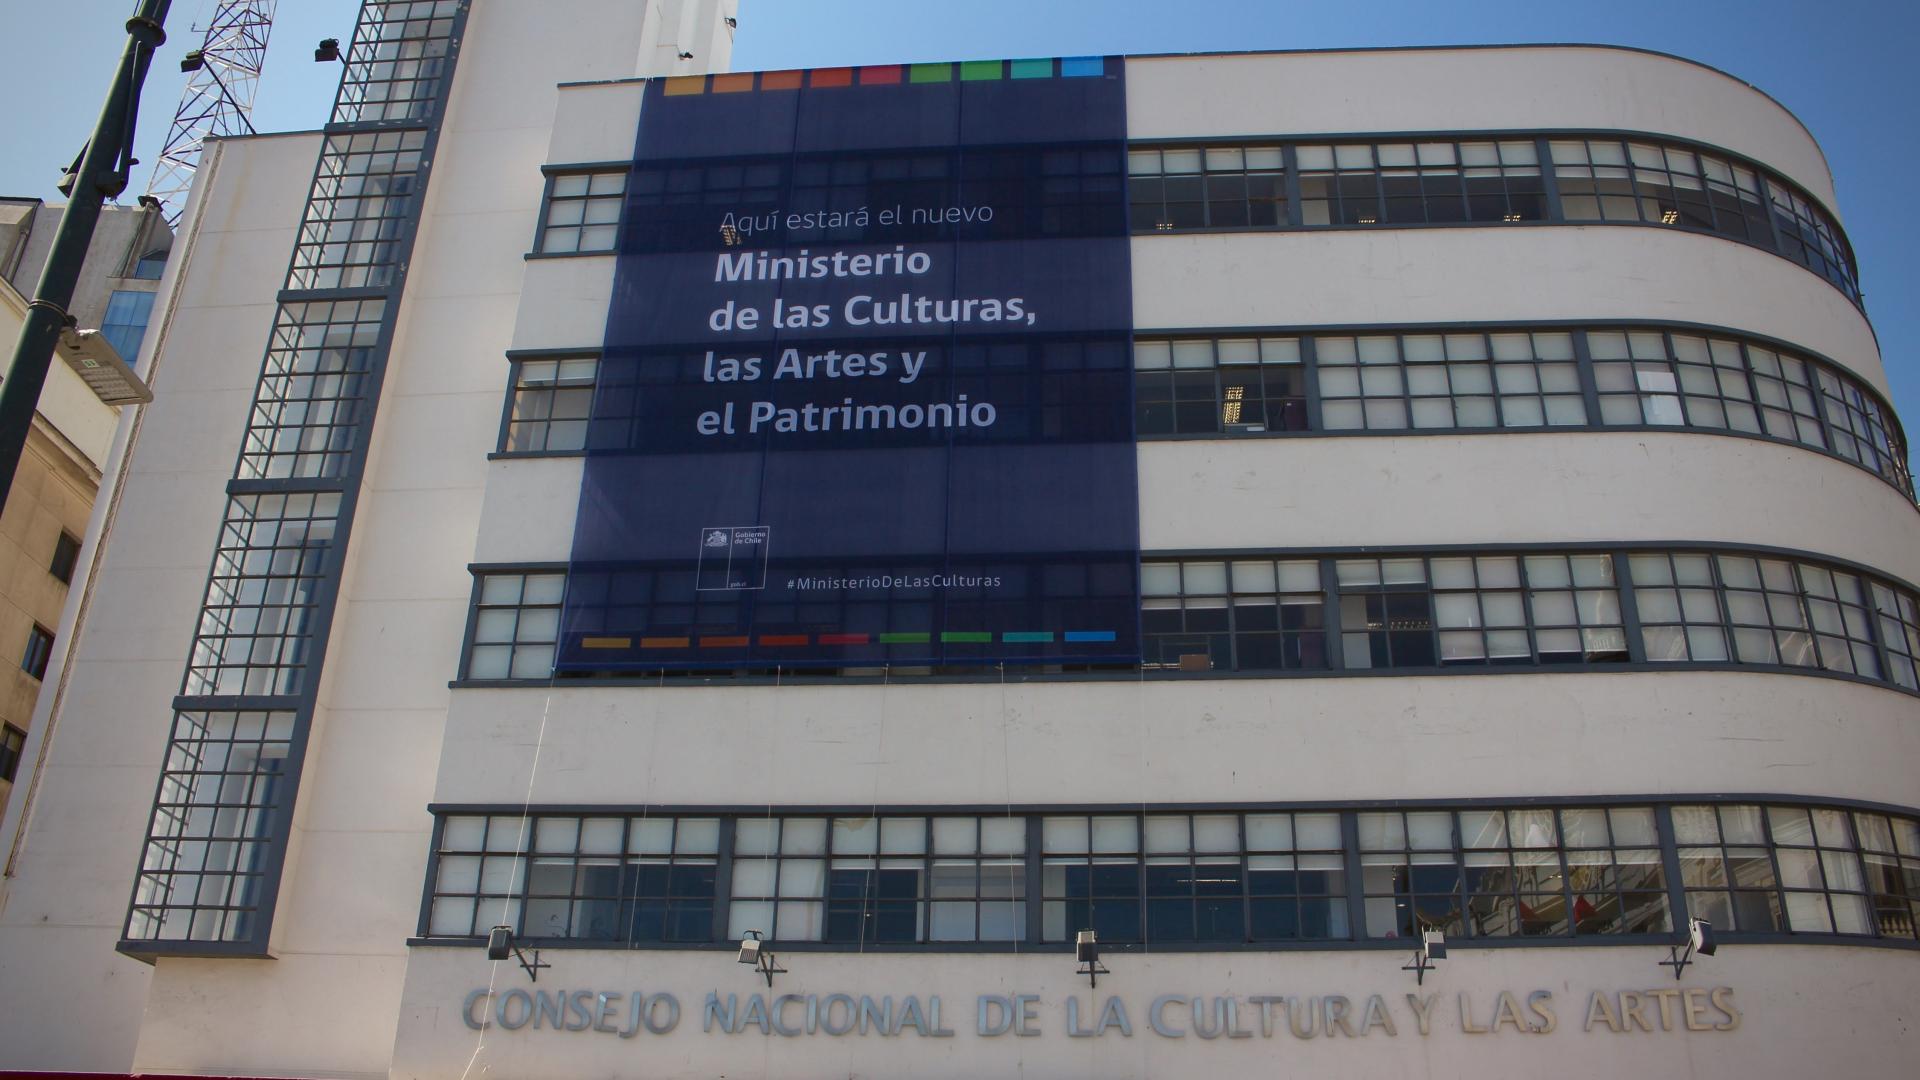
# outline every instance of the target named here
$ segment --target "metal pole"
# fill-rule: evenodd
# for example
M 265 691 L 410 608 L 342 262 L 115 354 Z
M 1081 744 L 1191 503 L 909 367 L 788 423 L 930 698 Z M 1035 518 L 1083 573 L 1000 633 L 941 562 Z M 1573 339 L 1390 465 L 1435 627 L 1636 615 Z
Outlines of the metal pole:
M 125 190 L 131 165 L 139 95 L 152 55 L 165 38 L 163 24 L 171 0 L 142 0 L 134 16 L 125 24 L 129 38 L 92 137 L 62 186 L 69 198 L 0 390 L 0 510 L 4 510 L 60 334 L 72 322 L 68 310 L 104 200 Z

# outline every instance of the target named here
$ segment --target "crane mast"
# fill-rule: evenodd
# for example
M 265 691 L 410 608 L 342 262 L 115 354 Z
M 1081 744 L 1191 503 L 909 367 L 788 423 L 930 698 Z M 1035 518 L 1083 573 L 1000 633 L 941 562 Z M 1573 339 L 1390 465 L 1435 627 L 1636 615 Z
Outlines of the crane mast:
M 206 27 L 202 44 L 181 61 L 188 78 L 146 193 L 159 201 L 169 226 L 177 226 L 207 137 L 254 133 L 251 117 L 277 0 L 222 0 Z

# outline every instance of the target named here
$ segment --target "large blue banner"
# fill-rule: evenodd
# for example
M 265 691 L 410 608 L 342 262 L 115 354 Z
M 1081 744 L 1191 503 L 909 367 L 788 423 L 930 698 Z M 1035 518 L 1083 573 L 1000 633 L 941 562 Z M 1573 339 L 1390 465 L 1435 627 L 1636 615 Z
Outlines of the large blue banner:
M 1130 351 L 1131 309 L 1122 64 L 1117 59 L 1087 58 L 736 74 L 651 81 L 645 91 L 585 465 L 557 668 L 564 671 L 1138 661 L 1138 521 Z

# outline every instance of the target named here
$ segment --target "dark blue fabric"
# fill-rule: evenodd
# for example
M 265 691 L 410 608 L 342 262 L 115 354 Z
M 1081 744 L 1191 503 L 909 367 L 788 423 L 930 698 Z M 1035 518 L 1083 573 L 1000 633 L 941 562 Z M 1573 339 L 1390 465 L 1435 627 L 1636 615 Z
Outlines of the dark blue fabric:
M 1108 60 L 1105 75 L 668 95 L 659 79 L 646 88 L 593 413 L 557 665 L 559 671 L 975 662 L 1130 662 L 1138 659 L 1138 491 L 1132 430 L 1131 289 L 1125 183 L 1125 98 L 1120 63 Z M 892 257 L 889 273 L 758 280 L 760 254 L 773 258 Z M 895 308 L 933 321 L 870 323 Z M 775 377 L 785 356 L 808 377 Z M 926 635 L 927 641 L 881 641 L 879 635 Z

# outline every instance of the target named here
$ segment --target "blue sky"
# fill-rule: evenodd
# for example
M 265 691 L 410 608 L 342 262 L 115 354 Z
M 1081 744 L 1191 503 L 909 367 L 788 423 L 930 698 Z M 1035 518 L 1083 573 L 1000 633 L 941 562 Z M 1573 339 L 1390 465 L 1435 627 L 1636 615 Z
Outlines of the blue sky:
M 1669 52 L 1713 65 L 1760 87 L 1796 113 L 1821 142 L 1835 175 L 1841 213 L 1858 258 L 1868 311 L 1878 331 L 1898 411 L 1920 442 L 1920 226 L 1902 190 L 1920 171 L 1920 91 L 1913 76 L 1912 44 L 1920 38 L 1920 2 L 1893 0 L 1613 0 L 1607 2 L 1375 0 L 1365 4 L 1309 4 L 1267 0 L 965 0 L 741 0 L 733 66 L 743 69 L 1017 56 L 1557 41 L 1621 44 Z M 64 0 L 39 7 L 31 47 L 10 50 L 11 86 L 40 88 L 0 116 L 0 194 L 58 197 L 52 186 L 91 128 L 122 45 L 131 0 Z M 323 122 L 340 68 L 312 62 L 312 46 L 321 37 L 349 38 L 357 5 L 353 0 L 282 0 L 255 117 L 260 130 L 312 129 Z M 168 22 L 172 39 L 156 61 L 143 106 L 139 157 L 152 162 L 181 87 L 177 58 L 198 40 L 191 27 L 212 12 L 213 0 L 175 0 Z M 7 0 L 19 27 L 28 0 Z M 128 200 L 145 186 L 149 166 L 141 166 Z

